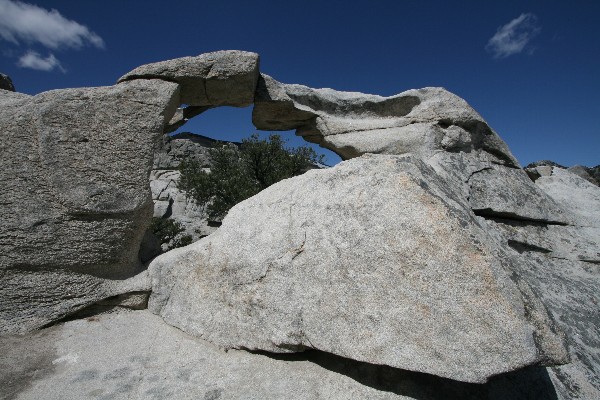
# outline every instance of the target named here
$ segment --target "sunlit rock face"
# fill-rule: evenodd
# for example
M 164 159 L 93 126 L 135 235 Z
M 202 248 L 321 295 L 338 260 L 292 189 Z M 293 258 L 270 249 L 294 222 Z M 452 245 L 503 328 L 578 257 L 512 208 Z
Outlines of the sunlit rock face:
M 312 348 L 361 361 L 417 371 L 469 382 L 484 382 L 491 376 L 529 365 L 566 362 L 567 355 L 555 326 L 525 283 L 513 275 L 502 249 L 485 233 L 467 203 L 446 187 L 434 170 L 413 156 L 368 155 L 341 163 L 332 169 L 315 171 L 276 184 L 233 208 L 217 232 L 193 245 L 161 256 L 152 263 L 153 291 L 150 308 L 172 325 L 224 347 L 286 352 Z
M 140 80 L 109 87 L 56 90 L 31 96 L 4 91 L 0 94 L 0 130 L 2 134 L 0 179 L 4 188 L 0 195 L 0 332 L 23 332 L 46 325 L 99 300 L 131 291 L 147 290 L 147 284 L 139 279 L 129 279 L 141 271 L 138 253 L 142 237 L 152 215 L 152 205 L 148 181 L 155 143 L 161 136 L 165 125 L 174 113 L 179 101 L 178 84 L 159 80 Z
M 181 103 L 193 106 L 231 106 L 244 107 L 253 103 L 255 89 L 259 73 L 258 70 L 259 56 L 255 53 L 231 50 L 206 53 L 193 57 L 187 57 L 147 64 L 136 68 L 120 78 L 119 82 L 138 79 L 159 79 L 175 82 L 181 85 Z

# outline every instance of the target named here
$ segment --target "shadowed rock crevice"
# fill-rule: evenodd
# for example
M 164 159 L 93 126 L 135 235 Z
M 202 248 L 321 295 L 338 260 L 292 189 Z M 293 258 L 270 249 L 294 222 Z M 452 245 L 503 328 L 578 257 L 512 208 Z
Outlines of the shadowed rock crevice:
M 535 224 L 552 225 L 565 226 L 570 225 L 563 222 L 551 221 L 540 219 L 528 218 L 518 214 L 510 212 L 503 212 L 494 210 L 490 208 L 486 208 L 482 209 L 473 209 L 474 214 L 491 220 L 496 220 L 528 223 Z
M 480 168 L 469 176 L 468 180 L 469 190 L 468 200 L 475 214 L 487 218 L 499 218 L 539 222 L 557 225 L 568 225 L 573 224 L 574 220 L 559 204 L 530 180 L 525 172 L 520 169 L 508 168 L 498 165 L 492 165 L 491 168 Z
M 541 247 L 526 243 L 513 240 L 508 240 L 507 244 L 521 254 L 525 252 L 529 252 L 533 251 L 536 252 L 545 253 L 543 254 L 551 253 L 551 250 Z
M 554 400 L 558 399 L 556 392 L 546 369 L 542 367 L 528 367 L 512 372 L 492 377 L 487 383 L 479 384 L 460 382 L 428 374 L 404 370 L 382 365 L 371 364 L 350 359 L 326 352 L 311 349 L 299 353 L 281 354 L 262 351 L 249 351 L 254 354 L 259 354 L 276 360 L 290 362 L 299 362 L 308 361 L 328 370 L 351 378 L 361 384 L 380 391 L 389 392 L 417 400 Z

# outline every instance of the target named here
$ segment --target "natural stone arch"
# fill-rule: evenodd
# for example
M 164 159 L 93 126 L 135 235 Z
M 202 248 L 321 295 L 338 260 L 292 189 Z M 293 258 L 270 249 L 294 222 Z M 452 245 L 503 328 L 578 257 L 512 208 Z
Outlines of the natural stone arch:
M 254 96 L 259 76 L 259 55 L 255 53 L 235 50 L 206 53 L 193 57 L 186 57 L 143 65 L 122 76 L 118 81 L 119 83 L 136 79 L 160 79 L 174 82 L 180 85 L 180 106 L 165 128 L 165 133 L 174 132 L 189 119 L 209 109 L 220 106 L 246 107 L 254 103 Z
M 336 153 L 343 159 L 350 159 L 366 153 L 389 154 L 411 153 L 427 158 L 440 151 L 455 152 L 483 151 L 497 162 L 512 167 L 520 166 L 506 145 L 484 120 L 466 101 L 442 88 L 433 87 L 409 90 L 389 97 L 328 89 L 315 89 L 302 85 L 281 83 L 269 76 L 259 72 L 259 57 L 256 53 L 234 50 L 201 54 L 195 57 L 186 57 L 144 65 L 120 77 L 119 82 L 137 79 L 162 79 L 180 84 L 180 105 L 186 105 L 179 108 L 165 129 L 166 133 L 175 131 L 189 119 L 211 108 L 222 106 L 245 107 L 254 103 L 252 122 L 258 130 L 279 131 L 296 130 L 296 134 L 311 143 L 315 143 Z

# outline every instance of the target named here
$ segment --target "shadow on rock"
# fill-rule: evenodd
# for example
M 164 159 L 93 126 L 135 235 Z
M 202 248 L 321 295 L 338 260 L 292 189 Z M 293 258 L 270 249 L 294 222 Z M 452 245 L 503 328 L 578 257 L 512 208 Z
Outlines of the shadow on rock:
M 316 350 L 308 350 L 300 353 L 280 354 L 261 351 L 250 351 L 254 354 L 259 354 L 273 359 L 290 362 L 301 361 L 306 361 L 314 363 L 326 369 L 349 377 L 363 385 L 379 390 L 420 400 L 483 400 L 558 400 L 557 394 L 545 367 L 527 367 L 523 369 L 494 377 L 485 384 L 475 384 L 456 381 L 428 374 L 403 370 L 391 367 L 361 362 Z

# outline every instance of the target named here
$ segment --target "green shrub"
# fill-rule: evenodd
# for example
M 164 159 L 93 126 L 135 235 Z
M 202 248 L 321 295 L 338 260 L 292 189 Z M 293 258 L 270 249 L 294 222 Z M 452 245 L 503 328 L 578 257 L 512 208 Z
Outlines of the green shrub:
M 192 235 L 179 235 L 185 231 L 181 223 L 171 219 L 169 219 L 154 217 L 151 222 L 151 229 L 154 234 L 162 245 L 167 243 L 167 251 L 178 247 L 182 247 L 192 243 Z
M 209 172 L 204 171 L 200 163 L 192 161 L 182 161 L 180 165 L 181 175 L 178 186 L 182 190 L 199 204 L 206 207 L 207 213 L 211 220 L 221 220 L 234 205 L 254 195 L 271 185 L 281 180 L 302 174 L 316 164 L 323 162 L 323 156 L 318 156 L 312 148 L 305 146 L 294 148 L 287 148 L 279 135 L 270 135 L 268 139 L 261 139 L 255 134 L 243 140 L 239 148 L 235 145 L 219 143 L 210 153 L 211 168 Z

